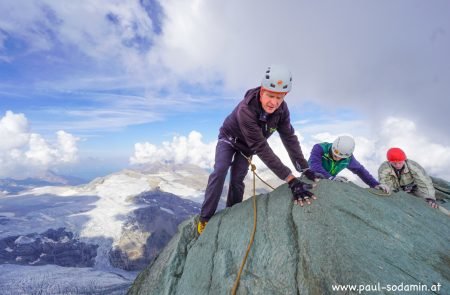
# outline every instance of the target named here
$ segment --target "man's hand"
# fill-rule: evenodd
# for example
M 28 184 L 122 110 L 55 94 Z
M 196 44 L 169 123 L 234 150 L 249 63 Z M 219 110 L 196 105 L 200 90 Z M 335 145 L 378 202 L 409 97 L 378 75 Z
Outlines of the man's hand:
M 294 203 L 303 206 L 305 200 L 308 205 L 312 204 L 311 203 L 310 198 L 315 199 L 317 199 L 315 195 L 308 190 L 311 189 L 315 186 L 314 185 L 308 184 L 302 182 L 296 178 L 294 178 L 288 182 L 289 188 L 291 189 Z
M 391 192 L 391 191 L 390 187 L 384 184 L 380 184 L 376 186 L 375 187 L 375 188 L 381 190 L 387 194 L 390 194 Z
M 348 183 L 349 181 L 346 177 L 342 176 L 333 176 L 328 179 L 339 182 Z
M 435 200 L 431 198 L 426 198 L 426 202 L 433 208 L 437 208 L 439 207 Z
M 319 179 L 323 179 L 326 177 L 320 173 L 315 172 L 309 168 L 306 168 L 302 173 L 310 180 L 314 181 L 318 181 Z

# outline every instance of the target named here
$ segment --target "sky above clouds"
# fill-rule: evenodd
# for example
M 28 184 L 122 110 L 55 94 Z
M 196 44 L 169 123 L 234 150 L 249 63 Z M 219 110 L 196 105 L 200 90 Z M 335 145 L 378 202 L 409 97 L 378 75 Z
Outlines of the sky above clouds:
M 285 98 L 291 110 L 293 124 L 303 140 L 305 154 L 319 140 L 332 140 L 337 134 L 351 134 L 357 138 L 357 151 L 372 171 L 376 170 L 388 147 L 398 145 L 433 174 L 448 178 L 450 140 L 447 129 L 450 105 L 450 4 L 447 0 L 315 1 L 204 1 L 200 0 L 80 1 L 19 1 L 0 1 L 0 133 L 4 142 L 0 144 L 0 177 L 18 175 L 26 165 L 31 173 L 39 167 L 56 169 L 88 178 L 133 164 L 161 157 L 171 161 L 197 162 L 206 167 L 212 165 L 214 145 L 220 125 L 248 88 L 258 86 L 264 70 L 270 63 L 285 64 L 291 69 L 294 78 L 293 91 Z

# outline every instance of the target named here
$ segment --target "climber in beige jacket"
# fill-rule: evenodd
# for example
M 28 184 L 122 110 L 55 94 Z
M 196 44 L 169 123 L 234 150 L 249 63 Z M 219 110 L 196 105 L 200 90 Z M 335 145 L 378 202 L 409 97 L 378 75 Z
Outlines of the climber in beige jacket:
M 402 190 L 420 197 L 424 198 L 429 205 L 434 208 L 438 208 L 438 205 L 436 204 L 435 191 L 432 181 L 423 168 L 416 162 L 406 158 L 406 154 L 399 148 L 390 148 L 387 153 L 387 157 L 388 161 L 382 163 L 378 170 L 379 182 L 388 186 L 395 192 Z

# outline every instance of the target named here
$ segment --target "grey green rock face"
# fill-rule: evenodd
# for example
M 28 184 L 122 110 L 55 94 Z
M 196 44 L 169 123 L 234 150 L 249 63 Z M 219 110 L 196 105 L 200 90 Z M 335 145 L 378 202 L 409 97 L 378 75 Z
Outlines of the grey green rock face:
M 440 294 L 450 294 L 450 218 L 431 208 L 423 200 L 401 192 L 388 197 L 377 196 L 352 184 L 344 184 L 324 180 L 313 190 L 318 198 L 311 206 L 299 207 L 292 204 L 290 191 L 285 184 L 269 194 L 257 196 L 257 229 L 255 239 L 241 277 L 238 294 L 342 294 L 346 292 L 333 292 L 332 284 L 376 285 L 413 284 L 431 285 L 438 282 L 442 285 Z M 211 219 L 202 235 L 197 238 L 194 219 L 187 220 L 179 227 L 179 231 L 160 255 L 147 269 L 140 274 L 128 294 L 230 294 L 249 240 L 253 224 L 253 210 L 251 198 L 243 203 L 219 212 Z

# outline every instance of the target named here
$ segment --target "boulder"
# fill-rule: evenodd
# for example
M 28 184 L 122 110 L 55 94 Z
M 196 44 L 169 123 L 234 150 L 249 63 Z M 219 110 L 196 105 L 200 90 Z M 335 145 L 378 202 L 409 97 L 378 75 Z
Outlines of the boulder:
M 435 177 L 431 177 L 436 193 L 436 199 L 439 200 L 444 200 L 444 202 L 448 202 L 449 199 L 450 201 L 450 183 L 440 178 Z
M 303 207 L 293 205 L 289 188 L 284 184 L 269 194 L 257 196 L 257 227 L 254 242 L 242 273 L 237 294 L 357 294 L 359 290 L 380 287 L 379 293 L 393 294 L 391 288 L 412 288 L 411 286 L 426 286 L 438 294 L 450 294 L 450 218 L 429 206 L 423 200 L 401 192 L 386 197 L 374 194 L 351 183 L 346 184 L 322 180 L 314 190 L 318 198 L 312 205 Z M 195 226 L 196 221 L 194 217 L 180 225 L 178 232 L 154 262 L 137 277 L 127 294 L 230 294 L 249 241 L 253 224 L 253 213 L 252 198 L 218 213 L 211 219 L 202 235 L 197 238 Z M 337 292 L 333 290 L 338 286 L 355 285 L 357 289 Z

